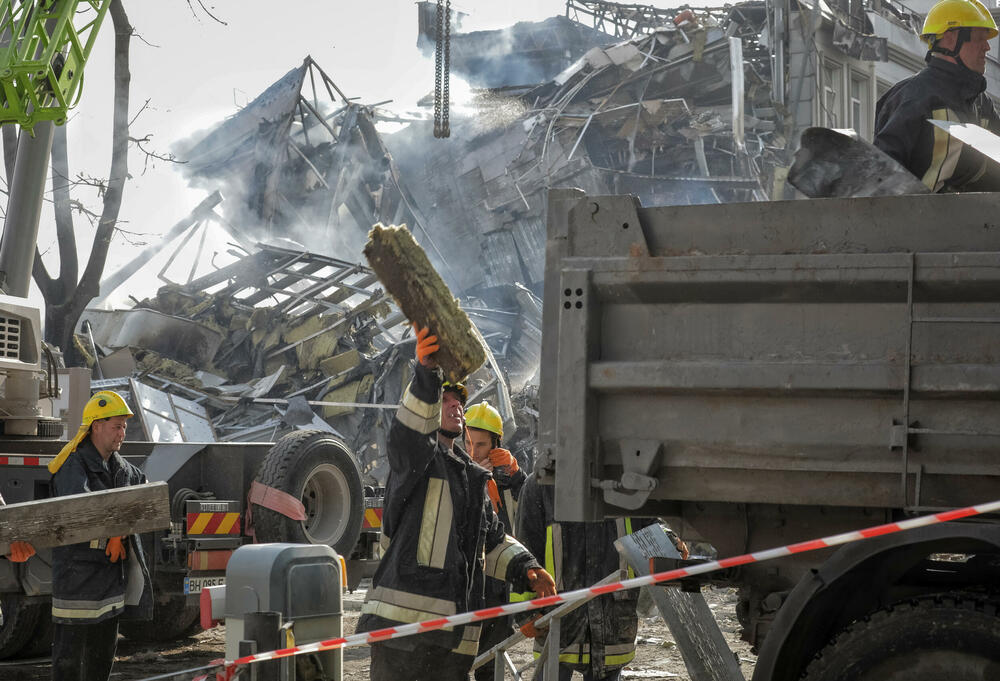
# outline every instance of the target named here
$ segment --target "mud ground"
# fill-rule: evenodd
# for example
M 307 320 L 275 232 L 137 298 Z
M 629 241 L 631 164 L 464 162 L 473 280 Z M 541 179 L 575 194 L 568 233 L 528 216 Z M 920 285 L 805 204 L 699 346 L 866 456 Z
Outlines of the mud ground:
M 209 665 L 223 656 L 225 632 L 222 626 L 180 640 L 160 645 L 136 644 L 120 637 L 117 660 L 111 677 L 112 681 L 137 681 Z M 636 659 L 624 669 L 622 679 L 690 681 L 680 654 L 666 625 L 658 616 L 640 619 Z M 739 625 L 735 616 L 736 590 L 705 587 L 705 596 L 730 647 L 740 660 L 744 676 L 748 679 L 752 676 L 755 659 L 747 644 L 739 639 Z M 14 664 L 8 662 L 0 663 L 0 678 L 4 681 L 47 681 L 50 677 L 49 660 L 33 660 Z M 345 650 L 344 681 L 368 681 L 368 648 Z M 345 596 L 344 631 L 350 633 L 354 631 L 364 593 L 359 591 Z M 511 656 L 517 666 L 523 666 L 531 660 L 531 642 L 525 641 L 514 649 Z M 193 679 L 196 673 L 175 676 L 179 679 Z

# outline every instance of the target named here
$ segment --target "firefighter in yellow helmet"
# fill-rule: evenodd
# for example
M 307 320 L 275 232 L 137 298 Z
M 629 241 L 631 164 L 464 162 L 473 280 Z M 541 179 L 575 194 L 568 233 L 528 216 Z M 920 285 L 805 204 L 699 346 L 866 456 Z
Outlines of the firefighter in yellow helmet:
M 487 494 L 507 534 L 514 536 L 514 527 L 517 499 L 526 477 L 525 473 L 520 469 L 516 458 L 506 449 L 502 448 L 503 422 L 501 415 L 493 406 L 484 401 L 469 407 L 465 413 L 465 437 L 466 451 L 476 463 L 492 472 L 492 478 L 487 483 Z M 480 638 L 479 650 L 484 651 L 501 642 L 514 632 L 509 617 L 501 617 L 484 622 Z M 509 588 L 504 582 L 488 577 L 485 586 L 486 607 L 506 604 L 509 599 Z M 479 681 L 487 681 L 493 678 L 493 665 L 483 665 L 475 670 L 475 678 Z
M 899 82 L 881 97 L 876 108 L 874 144 L 909 170 L 933 192 L 950 191 L 996 190 L 998 181 L 982 154 L 954 139 L 946 132 L 928 122 L 933 119 L 972 123 L 1000 134 L 1000 121 L 990 99 L 985 93 L 987 83 L 984 75 L 989 42 L 998 35 L 996 23 L 987 9 L 977 0 L 940 0 L 927 14 L 920 37 L 928 44 L 927 66 L 914 76 Z
M 138 535 L 98 539 L 53 549 L 52 578 L 52 606 L 53 626 L 52 681 L 106 681 L 110 675 L 116 650 L 119 616 L 124 615 L 130 619 L 150 619 L 152 615 L 152 595 L 149 576 Z M 76 435 L 49 465 L 53 496 L 71 495 L 146 483 L 145 475 L 117 453 L 124 440 L 127 420 L 133 414 L 122 397 L 113 391 L 101 391 L 94 394 L 84 407 L 82 422 Z

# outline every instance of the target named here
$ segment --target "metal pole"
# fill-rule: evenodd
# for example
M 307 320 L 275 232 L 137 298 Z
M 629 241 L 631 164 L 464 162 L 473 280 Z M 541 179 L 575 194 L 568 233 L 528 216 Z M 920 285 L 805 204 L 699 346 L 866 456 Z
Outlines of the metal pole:
M 282 616 L 280 612 L 272 611 L 246 613 L 244 617 L 244 640 L 254 641 L 258 652 L 266 652 L 283 648 L 281 625 Z M 281 675 L 282 665 L 282 660 L 273 660 L 259 663 L 262 668 L 259 672 L 261 681 L 278 681 Z
M 23 129 L 19 135 L 14 173 L 10 184 L 7 209 L 0 246 L 0 287 L 10 296 L 27 297 L 30 284 L 46 180 L 54 133 L 54 124 L 50 121 L 43 121 L 34 126 L 34 136 Z
M 739 38 L 731 37 L 729 41 L 731 68 L 732 102 L 732 124 L 734 141 L 737 151 L 745 151 L 744 112 L 745 91 L 744 84 L 744 72 L 742 42 Z
M 785 102 L 785 0 L 774 0 L 773 5 L 773 13 L 774 25 L 771 49 L 773 57 L 772 64 L 772 100 L 783 107 Z

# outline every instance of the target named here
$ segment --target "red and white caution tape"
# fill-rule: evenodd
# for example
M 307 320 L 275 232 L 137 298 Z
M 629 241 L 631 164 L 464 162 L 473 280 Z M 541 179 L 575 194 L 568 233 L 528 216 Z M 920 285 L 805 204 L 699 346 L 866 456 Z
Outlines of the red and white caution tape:
M 907 530 L 975 516 L 1000 510 L 1000 501 L 987 503 L 886 524 L 724 559 L 634 578 L 618 582 L 570 591 L 551 596 L 479 610 L 412 624 L 406 624 L 305 645 L 247 656 L 225 663 L 225 670 L 217 675 L 220 680 L 229 679 L 240 665 L 342 648 L 356 647 L 444 628 L 458 626 L 574 601 L 594 595 L 601 595 L 675 580 L 729 568 L 845 544 Z

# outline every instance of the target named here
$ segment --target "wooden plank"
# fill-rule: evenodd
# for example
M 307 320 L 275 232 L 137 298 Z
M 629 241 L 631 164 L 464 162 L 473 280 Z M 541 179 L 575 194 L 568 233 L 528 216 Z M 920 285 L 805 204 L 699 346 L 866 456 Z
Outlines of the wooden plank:
M 422 327 L 426 326 L 438 337 L 440 349 L 434 356 L 448 381 L 455 382 L 463 380 L 484 364 L 486 356 L 480 335 L 449 289 L 405 226 L 384 226 L 375 224 L 369 234 L 369 239 L 364 249 L 365 256 L 387 291 L 393 296 L 408 319 Z
M 701 593 L 685 593 L 676 588 L 654 586 L 644 587 L 652 598 L 678 646 L 692 681 L 746 681 L 736 658 L 726 642 L 710 609 Z M 680 558 L 679 553 L 660 525 L 654 524 L 616 541 L 615 545 L 638 576 L 650 574 L 650 557 Z
M 167 529 L 170 524 L 170 506 L 167 482 L 156 482 L 109 490 L 73 495 L 0 506 L 0 554 L 8 552 L 10 541 L 27 541 L 37 548 L 59 546 L 115 536 Z

